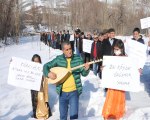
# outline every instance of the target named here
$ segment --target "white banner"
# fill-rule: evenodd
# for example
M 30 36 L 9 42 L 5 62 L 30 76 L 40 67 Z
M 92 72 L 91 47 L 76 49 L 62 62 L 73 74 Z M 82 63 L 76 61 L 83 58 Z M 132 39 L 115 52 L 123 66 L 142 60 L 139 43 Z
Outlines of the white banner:
M 141 25 L 141 29 L 149 28 L 150 26 L 150 17 L 148 17 L 146 18 L 140 19 Z
M 102 73 L 102 87 L 107 88 L 117 89 L 119 90 L 128 91 L 137 92 L 142 90 L 140 86 L 140 74 L 137 68 L 133 63 L 132 65 L 132 60 L 130 58 L 122 56 L 123 57 L 113 56 L 104 56 L 103 59 L 103 65 L 104 67 Z
M 36 90 L 39 91 L 40 89 L 42 77 L 43 72 L 42 71 L 43 67 L 42 64 L 37 63 L 25 60 L 20 58 L 12 57 L 12 60 L 10 64 L 8 78 L 8 84 L 19 87 L 28 89 L 32 90 Z
M 147 46 L 134 40 L 130 40 L 132 39 L 128 40 L 127 40 L 125 44 L 125 47 L 126 53 L 128 56 L 128 57 L 132 58 L 133 62 L 133 64 L 134 64 L 139 68 L 143 68 L 147 58 L 146 50 L 147 52 Z
M 71 35 L 70 36 L 70 41 L 74 41 L 74 34 L 73 34 Z
M 83 51 L 87 53 L 91 53 L 91 48 L 93 41 L 92 40 L 84 39 L 83 40 Z

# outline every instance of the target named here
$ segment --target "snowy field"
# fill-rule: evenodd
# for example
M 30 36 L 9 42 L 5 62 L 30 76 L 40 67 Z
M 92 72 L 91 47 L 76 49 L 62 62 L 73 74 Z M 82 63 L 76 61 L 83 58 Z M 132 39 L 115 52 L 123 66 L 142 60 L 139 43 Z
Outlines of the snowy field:
M 42 43 L 40 43 L 39 36 L 37 35 L 38 36 L 30 37 L 22 37 L 20 42 L 19 45 L 9 45 L 5 48 L 4 46 L 0 48 L 0 120 L 35 120 L 29 116 L 33 115 L 32 114 L 31 98 L 30 91 L 31 90 L 28 90 L 8 85 L 7 82 L 9 63 L 10 60 L 12 56 L 20 57 L 31 61 L 31 57 L 36 53 L 40 55 L 42 59 L 42 63 L 44 64 L 49 61 L 56 57 L 57 55 L 61 54 L 61 51 L 50 48 Z M 102 109 L 105 99 L 105 94 L 103 90 L 100 86 L 101 86 L 101 81 L 98 77 L 94 76 L 92 72 L 90 72 L 90 73 L 87 77 L 83 77 L 82 79 L 83 87 L 83 92 L 81 96 L 80 95 L 79 120 L 101 120 L 103 119 L 101 115 Z M 123 119 L 124 120 L 150 120 L 150 57 L 148 57 L 147 61 L 144 67 L 143 73 L 141 77 L 141 87 L 144 91 L 136 93 L 128 92 L 126 94 L 126 113 Z M 56 94 L 55 87 L 54 85 L 49 85 L 49 101 L 53 116 L 48 119 L 51 120 L 59 120 L 59 110 L 58 95 Z

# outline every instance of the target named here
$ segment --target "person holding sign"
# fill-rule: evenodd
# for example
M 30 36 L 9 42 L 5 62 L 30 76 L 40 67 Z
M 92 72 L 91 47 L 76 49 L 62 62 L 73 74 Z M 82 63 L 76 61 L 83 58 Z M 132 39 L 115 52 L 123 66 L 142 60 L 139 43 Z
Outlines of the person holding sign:
M 67 120 L 68 112 L 68 107 L 70 110 L 70 119 L 78 119 L 79 98 L 79 96 L 82 92 L 82 85 L 80 77 L 80 75 L 85 76 L 87 76 L 89 72 L 89 65 L 87 62 L 84 66 L 84 67 L 74 70 L 66 77 L 64 82 L 59 84 L 57 84 L 56 88 L 57 92 L 59 95 L 59 106 L 60 116 L 60 120 Z M 56 58 L 49 62 L 45 64 L 43 70 L 45 77 L 49 77 L 51 79 L 55 80 L 57 77 L 57 75 L 49 70 L 54 67 L 63 67 L 69 69 L 83 64 L 83 60 L 79 56 L 72 53 L 72 50 L 70 42 L 66 41 L 65 40 L 62 44 L 62 48 L 63 54 L 56 57 Z M 58 72 L 62 72 L 63 74 L 63 70 Z
M 90 53 L 84 52 L 84 62 L 89 62 L 91 57 Z M 88 32 L 86 36 L 86 39 L 93 41 L 93 40 L 92 36 L 90 32 Z
M 115 29 L 114 28 L 110 28 L 107 32 L 108 32 L 107 35 L 108 33 L 108 38 L 104 40 L 103 39 L 102 52 L 102 57 L 105 55 L 112 56 L 112 50 L 114 46 L 114 45 L 118 39 L 115 38 Z M 107 92 L 107 88 L 105 88 L 105 92 Z
M 102 114 L 103 118 L 104 116 L 104 120 L 113 119 L 120 120 L 118 119 L 122 118 L 125 112 L 125 91 L 118 90 L 112 89 L 108 89 L 105 102 L 103 107 Z M 125 56 L 125 51 L 124 44 L 121 40 L 117 40 L 115 44 L 114 45 L 112 53 L 113 51 L 113 56 Z
M 48 81 L 46 79 L 42 78 L 41 88 L 39 92 L 34 90 L 31 90 L 32 108 L 33 106 L 33 115 L 32 117 L 40 119 L 46 119 L 50 117 L 52 115 L 51 112 L 48 102 Z M 39 55 L 35 54 L 34 56 L 33 54 L 32 61 L 34 62 L 41 63 L 41 59 Z
M 80 33 L 81 32 L 80 29 L 77 29 L 75 32 L 74 45 L 75 53 L 79 56 L 81 56 L 82 50 L 82 39 Z
M 141 43 L 144 44 L 144 40 L 143 40 L 141 35 L 140 34 L 140 29 L 138 28 L 134 28 L 133 32 L 133 36 L 132 40 L 136 40 L 136 41 Z

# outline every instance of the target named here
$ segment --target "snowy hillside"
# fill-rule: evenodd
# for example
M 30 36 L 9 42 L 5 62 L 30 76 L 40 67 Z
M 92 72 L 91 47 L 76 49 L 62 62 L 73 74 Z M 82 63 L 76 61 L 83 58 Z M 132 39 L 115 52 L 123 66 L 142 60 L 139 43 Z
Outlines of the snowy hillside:
M 19 45 L 10 45 L 6 47 L 1 47 L 0 50 L 0 106 L 0 120 L 35 120 L 29 116 L 32 114 L 31 99 L 30 91 L 25 89 L 12 86 L 8 85 L 7 82 L 9 63 L 10 60 L 12 56 L 20 57 L 31 61 L 31 57 L 36 53 L 40 55 L 42 59 L 42 63 L 44 64 L 49 61 L 56 57 L 58 55 L 62 53 L 60 50 L 50 48 L 39 41 L 40 37 L 37 35 L 38 36 L 30 37 L 25 37 L 21 38 L 21 41 Z M 83 92 L 81 96 L 80 95 L 79 116 L 79 120 L 98 120 L 103 119 L 101 115 L 102 108 L 105 100 L 105 94 L 103 90 L 100 86 L 101 84 L 101 80 L 97 77 L 94 76 L 92 72 L 90 72 L 90 74 L 86 77 L 82 77 L 83 88 Z M 146 63 L 144 67 L 143 73 L 141 77 L 141 86 L 144 90 L 144 91 L 137 93 L 127 92 L 126 95 L 126 113 L 123 119 L 124 120 L 150 120 L 150 64 L 150 58 L 148 58 Z M 56 94 L 55 87 L 54 85 L 49 85 L 49 100 L 50 106 L 52 110 L 53 116 L 48 119 L 50 120 L 59 120 L 59 110 L 58 95 Z

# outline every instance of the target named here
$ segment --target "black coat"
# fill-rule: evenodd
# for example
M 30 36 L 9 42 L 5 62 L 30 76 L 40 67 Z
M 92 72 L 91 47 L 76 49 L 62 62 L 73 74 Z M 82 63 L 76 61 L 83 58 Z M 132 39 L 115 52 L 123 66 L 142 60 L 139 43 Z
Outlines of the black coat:
M 102 58 L 102 42 L 98 41 L 96 44 L 97 51 L 97 55 L 96 59 L 98 59 Z M 96 42 L 93 42 L 91 48 L 91 59 L 94 59 L 94 55 L 93 57 L 94 53 L 93 55 L 94 49 L 94 43 Z
M 83 44 L 82 39 L 80 36 L 78 41 L 77 39 L 79 38 L 75 38 L 76 46 L 80 53 L 82 53 L 82 42 Z
M 144 44 L 144 40 L 141 38 L 140 37 L 137 41 L 143 44 Z M 132 40 L 135 40 L 133 37 Z
M 60 43 L 60 35 L 59 32 L 56 36 L 57 42 Z
M 67 34 L 62 34 L 61 39 L 62 42 L 67 40 Z
M 112 55 L 112 51 L 115 44 L 118 39 L 114 38 L 114 40 L 112 46 L 111 45 L 109 41 L 109 39 L 103 41 L 102 50 L 102 56 L 106 55 L 111 56 Z
M 70 34 L 68 34 L 70 33 L 66 34 L 66 40 L 69 41 L 70 41 Z

